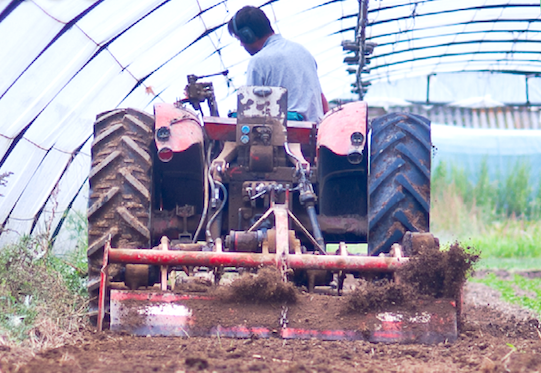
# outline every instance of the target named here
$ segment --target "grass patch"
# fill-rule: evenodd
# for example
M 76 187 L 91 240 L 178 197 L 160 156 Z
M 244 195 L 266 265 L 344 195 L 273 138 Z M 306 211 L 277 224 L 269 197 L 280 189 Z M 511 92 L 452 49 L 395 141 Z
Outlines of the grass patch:
M 507 178 L 489 179 L 488 165 L 483 161 L 475 182 L 471 181 L 462 168 L 441 162 L 432 173 L 431 230 L 442 242 L 445 246 L 452 242 L 459 241 L 462 245 L 474 248 L 480 252 L 481 259 L 476 265 L 476 269 L 503 269 L 511 272 L 541 269 L 541 186 L 530 184 L 530 169 L 528 163 L 517 163 Z M 541 313 L 541 279 L 529 279 L 516 274 L 510 279 L 502 279 L 490 274 L 481 279 L 472 277 L 469 281 L 480 282 L 500 292 L 503 300 L 528 308 L 538 313 Z
M 40 236 L 24 236 L 16 244 L 8 245 L 0 250 L 0 340 L 8 344 L 12 343 L 31 347 L 38 350 L 63 345 L 68 339 L 73 340 L 73 333 L 84 327 L 87 309 L 86 276 L 86 219 L 82 220 L 80 214 L 68 219 L 68 227 L 81 237 L 76 249 L 64 257 L 56 257 L 50 254 L 50 242 Z M 80 224 L 79 231 L 69 225 Z
M 522 271 L 541 270 L 541 258 L 486 258 L 480 260 L 476 265 L 476 269 L 497 269 L 506 270 L 511 272 L 518 271 Z
M 497 290 L 501 293 L 502 299 L 510 303 L 517 304 L 521 306 L 532 310 L 541 315 L 541 279 L 527 279 L 522 276 L 515 274 L 511 280 L 500 279 L 495 274 L 491 273 L 482 278 L 476 278 L 469 280 L 471 281 L 485 284 Z
M 514 218 L 510 218 L 504 221 L 495 221 L 484 224 L 483 228 L 483 232 L 472 232 L 470 237 L 463 236 L 462 241 L 481 250 L 483 254 L 483 258 L 541 258 L 541 245 L 538 244 L 541 242 L 541 222 Z
M 69 233 L 70 239 L 76 243 L 74 249 L 62 255 L 55 256 L 51 255 L 47 258 L 49 264 L 52 269 L 60 274 L 64 280 L 66 285 L 71 292 L 86 298 L 88 296 L 87 287 L 87 254 L 88 242 L 87 219 L 85 214 L 77 211 L 71 211 L 66 220 L 65 226 Z
M 530 184 L 529 179 L 530 172 L 528 163 L 516 163 L 513 172 L 505 179 L 489 180 L 487 163 L 483 162 L 476 181 L 472 182 L 467 176 L 463 168 L 441 162 L 432 174 L 431 231 L 444 242 L 460 241 L 481 251 L 481 258 L 541 258 L 541 246 L 536 243 L 541 241 L 541 188 Z

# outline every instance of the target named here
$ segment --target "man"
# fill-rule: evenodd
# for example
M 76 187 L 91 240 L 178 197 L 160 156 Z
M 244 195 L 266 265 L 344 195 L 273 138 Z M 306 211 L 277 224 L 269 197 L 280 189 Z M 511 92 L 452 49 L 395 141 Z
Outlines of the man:
M 322 92 L 317 73 L 317 66 L 315 60 L 308 50 L 299 44 L 286 40 L 280 34 L 275 34 L 269 20 L 263 11 L 253 6 L 245 6 L 237 12 L 228 24 L 229 33 L 237 38 L 245 49 L 252 57 L 249 63 L 247 73 L 247 85 L 270 86 L 285 87 L 288 91 L 288 119 L 292 119 L 319 122 L 328 109 L 328 104 Z

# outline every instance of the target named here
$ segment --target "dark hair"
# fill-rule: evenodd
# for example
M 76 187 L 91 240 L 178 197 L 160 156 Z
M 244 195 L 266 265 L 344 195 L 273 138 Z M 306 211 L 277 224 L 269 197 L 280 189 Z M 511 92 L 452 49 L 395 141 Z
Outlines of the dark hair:
M 245 28 L 249 29 L 258 40 L 274 32 L 269 20 L 263 11 L 257 7 L 249 6 L 245 6 L 237 12 L 233 18 L 228 23 L 228 30 L 230 34 L 241 38 L 242 42 L 242 32 L 239 33 L 239 29 L 241 31 Z

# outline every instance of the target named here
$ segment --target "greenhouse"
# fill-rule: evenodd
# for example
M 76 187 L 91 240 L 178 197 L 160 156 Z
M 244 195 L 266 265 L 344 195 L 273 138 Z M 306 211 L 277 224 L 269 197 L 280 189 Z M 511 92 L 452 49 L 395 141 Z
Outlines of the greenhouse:
M 245 83 L 245 73 L 249 57 L 227 31 L 226 22 L 247 2 L 235 0 L 140 0 L 58 1 L 50 0 L 0 1 L 0 173 L 2 180 L 0 203 L 1 245 L 12 242 L 22 235 L 41 231 L 56 237 L 69 211 L 85 212 L 88 198 L 88 177 L 94 121 L 98 113 L 121 107 L 132 107 L 152 113 L 155 102 L 173 102 L 183 96 L 187 74 L 202 76 L 227 71 L 225 75 L 211 77 L 222 116 L 236 109 L 236 90 Z M 538 2 L 511 0 L 443 0 L 425 1 L 393 0 L 379 1 L 333 0 L 305 1 L 272 0 L 249 2 L 268 13 L 276 32 L 305 46 L 316 58 L 323 92 L 335 104 L 364 98 L 374 110 L 403 110 L 425 115 L 435 124 L 432 137 L 440 156 L 467 157 L 466 151 L 483 141 L 495 157 L 506 155 L 528 157 L 538 168 L 541 139 L 539 135 L 541 95 L 541 26 Z M 352 46 L 361 42 L 373 45 L 373 52 L 362 59 Z M 358 32 L 363 21 L 366 25 L 364 36 Z M 467 127 L 478 127 L 468 133 Z M 509 131 L 517 128 L 524 132 Z

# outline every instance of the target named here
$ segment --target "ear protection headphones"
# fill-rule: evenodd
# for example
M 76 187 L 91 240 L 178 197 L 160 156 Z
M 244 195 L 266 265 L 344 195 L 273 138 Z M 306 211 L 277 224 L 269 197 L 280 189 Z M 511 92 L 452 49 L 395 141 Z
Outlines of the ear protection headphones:
M 257 40 L 257 38 L 253 31 L 247 26 L 245 26 L 240 29 L 238 29 L 236 21 L 236 14 L 235 14 L 232 20 L 233 31 L 242 43 L 247 44 L 251 44 Z

